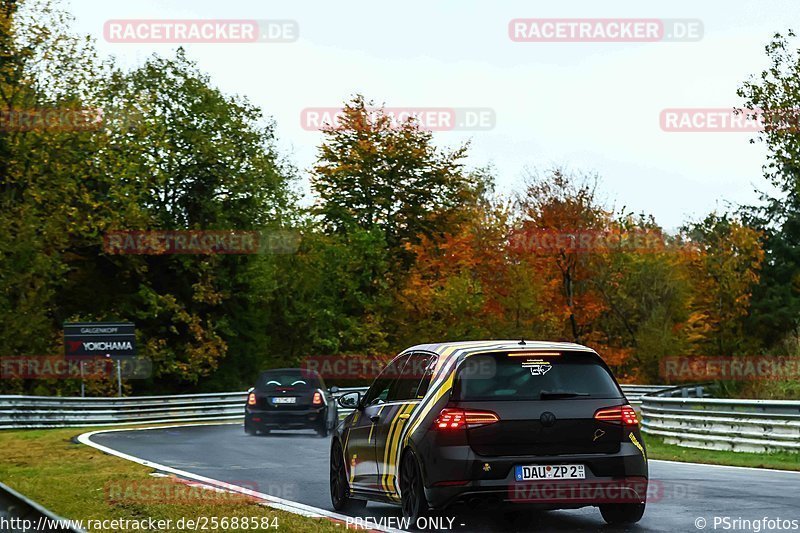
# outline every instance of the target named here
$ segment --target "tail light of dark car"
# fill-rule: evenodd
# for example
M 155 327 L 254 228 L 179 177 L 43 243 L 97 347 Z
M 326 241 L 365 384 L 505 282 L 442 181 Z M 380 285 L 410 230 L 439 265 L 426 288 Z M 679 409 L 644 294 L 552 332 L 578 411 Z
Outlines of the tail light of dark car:
M 314 405 L 322 405 L 323 403 L 323 398 L 321 392 L 317 391 L 315 391 L 313 396 L 312 403 Z
M 461 430 L 484 426 L 498 422 L 499 418 L 497 414 L 491 411 L 481 410 L 444 408 L 434 421 L 433 427 L 438 430 Z
M 247 405 L 251 405 L 250 406 L 256 405 L 257 402 L 255 393 L 250 392 L 248 396 Z
M 638 426 L 638 420 L 635 410 L 628 405 L 600 409 L 595 412 L 594 418 L 600 421 L 614 423 L 620 423 L 624 426 Z

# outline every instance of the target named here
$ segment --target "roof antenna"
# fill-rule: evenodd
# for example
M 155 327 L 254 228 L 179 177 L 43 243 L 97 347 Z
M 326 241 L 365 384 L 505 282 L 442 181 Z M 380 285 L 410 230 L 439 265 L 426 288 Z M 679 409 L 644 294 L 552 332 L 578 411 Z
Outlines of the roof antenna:
M 522 345 L 524 345 L 522 346 L 526 345 L 526 343 L 524 339 L 521 339 L 519 343 L 517 344 Z

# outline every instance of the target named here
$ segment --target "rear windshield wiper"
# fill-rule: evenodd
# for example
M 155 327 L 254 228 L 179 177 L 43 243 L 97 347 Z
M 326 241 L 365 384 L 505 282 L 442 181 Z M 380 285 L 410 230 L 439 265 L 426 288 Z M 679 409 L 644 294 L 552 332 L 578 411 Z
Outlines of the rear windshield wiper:
M 567 391 L 541 391 L 540 396 L 540 400 L 553 399 L 557 399 L 579 397 L 586 397 L 590 395 L 587 393 L 583 393 Z

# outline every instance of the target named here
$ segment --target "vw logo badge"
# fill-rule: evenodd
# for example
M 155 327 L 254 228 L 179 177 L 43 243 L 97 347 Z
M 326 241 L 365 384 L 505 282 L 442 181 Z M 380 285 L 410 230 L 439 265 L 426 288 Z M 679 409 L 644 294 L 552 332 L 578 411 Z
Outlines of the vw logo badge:
M 543 427 L 552 427 L 556 420 L 556 416 L 551 412 L 544 412 L 540 417 L 540 421 Z

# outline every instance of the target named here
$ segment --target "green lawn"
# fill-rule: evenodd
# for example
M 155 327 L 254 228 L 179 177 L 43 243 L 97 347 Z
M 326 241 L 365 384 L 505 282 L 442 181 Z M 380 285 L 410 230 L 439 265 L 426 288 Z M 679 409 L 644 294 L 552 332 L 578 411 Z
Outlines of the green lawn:
M 259 524 L 264 517 L 281 531 L 317 531 L 326 532 L 341 531 L 343 527 L 325 519 L 311 519 L 259 505 L 243 496 L 223 494 L 217 496 L 204 490 L 195 489 L 169 501 L 151 501 L 157 499 L 121 497 L 115 501 L 107 496 L 107 483 L 112 482 L 114 487 L 143 487 L 156 493 L 176 494 L 176 488 L 186 490 L 185 485 L 179 485 L 171 479 L 150 476 L 151 469 L 73 442 L 72 438 L 90 429 L 51 429 L 39 430 L 0 431 L 0 481 L 63 517 L 73 519 L 172 519 L 174 524 L 180 519 L 195 519 L 204 517 L 257 519 Z M 242 532 L 244 527 L 214 527 L 206 531 L 223 531 Z M 259 530 L 275 532 L 276 528 L 264 529 Z
M 708 450 L 703 449 L 687 448 L 665 443 L 661 438 L 649 435 L 644 435 L 648 458 L 686 462 L 776 469 L 800 471 L 800 453 L 781 452 L 777 453 L 754 453 Z

